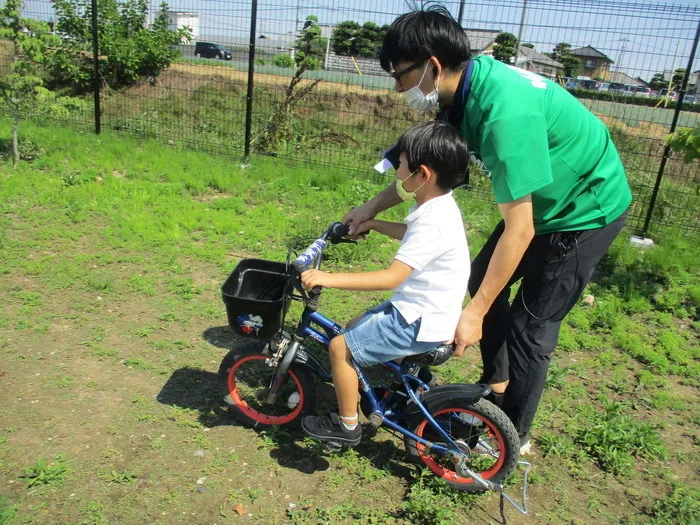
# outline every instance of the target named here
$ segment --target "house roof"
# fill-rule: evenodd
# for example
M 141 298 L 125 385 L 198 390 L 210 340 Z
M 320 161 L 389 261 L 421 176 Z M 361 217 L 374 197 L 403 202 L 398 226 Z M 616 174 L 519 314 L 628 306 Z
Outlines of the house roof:
M 563 64 L 531 48 L 524 46 L 519 46 L 518 51 L 518 57 L 516 65 L 526 61 L 530 61 L 549 66 L 562 69 L 564 68 Z
M 644 86 L 644 83 L 630 76 L 623 72 L 619 72 L 610 72 L 610 77 L 609 82 L 615 82 L 630 85 Z
M 497 30 L 476 29 L 466 28 L 464 30 L 469 40 L 472 54 L 481 52 L 490 46 L 501 31 Z
M 589 45 L 584 47 L 576 49 L 571 50 L 570 53 L 573 56 L 579 57 L 602 58 L 612 63 L 615 62 L 606 55 Z

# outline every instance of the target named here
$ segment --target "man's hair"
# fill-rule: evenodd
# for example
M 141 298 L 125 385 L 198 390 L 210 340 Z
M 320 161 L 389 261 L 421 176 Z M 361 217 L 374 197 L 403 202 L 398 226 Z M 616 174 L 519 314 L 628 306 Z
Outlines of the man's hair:
M 437 177 L 437 185 L 441 188 L 447 190 L 463 183 L 467 174 L 469 158 L 469 151 L 467 143 L 460 135 L 458 130 L 447 122 L 433 120 L 413 126 L 402 135 L 397 145 L 400 153 L 404 153 L 408 164 L 409 171 L 414 173 L 422 164 L 433 170 Z
M 419 60 L 423 61 L 434 55 L 443 67 L 453 71 L 458 71 L 464 68 L 464 64 L 470 59 L 470 46 L 468 38 L 463 29 L 444 6 L 437 4 L 427 4 L 423 7 L 402 15 L 393 22 L 385 36 L 380 54 L 380 62 L 383 69 L 389 72 L 395 64 L 401 61 L 415 62 Z

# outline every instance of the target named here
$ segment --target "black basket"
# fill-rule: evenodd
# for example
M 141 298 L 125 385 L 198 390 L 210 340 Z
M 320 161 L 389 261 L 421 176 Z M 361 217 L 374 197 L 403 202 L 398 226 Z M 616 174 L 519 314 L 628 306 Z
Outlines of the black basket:
M 271 337 L 281 329 L 289 305 L 292 283 L 285 263 L 254 259 L 242 259 L 221 287 L 222 297 L 226 307 L 229 326 L 236 332 L 242 335 L 266 338 Z

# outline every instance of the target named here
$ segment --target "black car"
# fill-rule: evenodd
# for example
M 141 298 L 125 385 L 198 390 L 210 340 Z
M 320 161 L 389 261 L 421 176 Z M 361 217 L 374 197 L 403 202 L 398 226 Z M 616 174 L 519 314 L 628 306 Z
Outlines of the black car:
M 197 42 L 195 46 L 195 56 L 198 58 L 211 58 L 231 60 L 232 56 L 230 51 L 219 44 L 206 42 Z

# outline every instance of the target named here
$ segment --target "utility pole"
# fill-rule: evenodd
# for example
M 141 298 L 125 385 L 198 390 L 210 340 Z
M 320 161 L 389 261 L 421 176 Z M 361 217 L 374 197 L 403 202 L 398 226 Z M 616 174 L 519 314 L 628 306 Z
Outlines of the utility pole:
M 459 25 L 462 26 L 463 15 L 464 9 L 465 0 L 460 0 L 460 3 L 458 15 L 458 20 L 457 20 Z
M 666 108 L 669 100 L 672 89 L 673 79 L 675 75 L 676 67 L 676 62 L 680 45 L 680 41 L 678 41 L 676 46 L 676 50 L 674 54 L 674 58 L 673 59 L 671 72 L 669 76 L 669 82 L 666 95 L 664 98 L 664 108 Z
M 618 64 L 617 69 L 619 73 L 622 73 L 621 68 L 622 68 L 622 64 L 625 51 L 625 48 L 626 44 L 629 40 L 625 38 L 623 38 L 619 40 L 623 43 L 622 44 L 620 51 L 620 57 L 618 61 Z
M 517 40 L 514 61 L 514 65 L 517 67 L 519 52 L 522 39 L 523 31 L 526 17 L 527 3 L 528 0 L 524 0 L 521 18 Z

